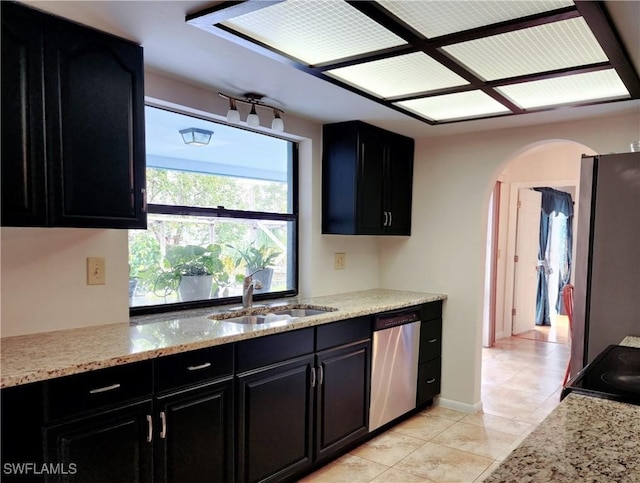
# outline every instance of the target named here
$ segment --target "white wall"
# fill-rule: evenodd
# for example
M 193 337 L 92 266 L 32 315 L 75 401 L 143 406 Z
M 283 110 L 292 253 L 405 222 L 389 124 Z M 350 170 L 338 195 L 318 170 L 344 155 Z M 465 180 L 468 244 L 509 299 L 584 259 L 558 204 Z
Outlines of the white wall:
M 481 329 L 483 306 L 483 280 L 488 200 L 493 184 L 506 165 L 528 146 L 550 139 L 566 139 L 590 146 L 600 153 L 628 151 L 629 140 L 637 138 L 640 130 L 640 118 L 634 114 L 622 116 L 470 134 L 417 140 L 413 208 L 413 232 L 409 240 L 380 240 L 381 287 L 439 292 L 449 294 L 444 309 L 442 399 L 445 404 L 450 401 L 466 404 L 469 409 L 480 405 Z
M 127 230 L 20 228 L 2 228 L 0 232 L 2 253 L 1 262 L 1 324 L 0 333 L 2 337 L 75 327 L 88 326 L 128 321 L 128 287 Z M 86 259 L 90 256 L 106 257 L 106 285 L 86 286 Z
M 126 230 L 46 229 L 6 228 L 0 231 L 2 251 L 1 274 L 1 333 L 2 337 L 102 324 L 128 322 L 128 251 Z M 372 237 L 323 236 L 320 232 L 321 217 L 321 125 L 284 114 L 285 127 L 291 138 L 300 141 L 300 227 L 300 293 L 304 296 L 316 296 L 379 287 L 378 242 Z M 148 71 L 145 75 L 145 92 L 152 103 L 177 107 L 218 120 L 224 120 L 228 106 L 215 89 L 204 89 Z M 107 258 L 107 285 L 86 287 L 86 256 L 102 256 Z M 345 252 L 347 256 L 346 270 L 333 270 L 333 252 Z

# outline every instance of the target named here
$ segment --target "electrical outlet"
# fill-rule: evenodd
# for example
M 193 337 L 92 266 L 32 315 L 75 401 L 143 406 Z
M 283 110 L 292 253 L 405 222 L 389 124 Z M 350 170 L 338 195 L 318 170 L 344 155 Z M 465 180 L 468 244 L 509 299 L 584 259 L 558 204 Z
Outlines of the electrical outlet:
M 334 256 L 334 269 L 337 270 L 344 270 L 346 266 L 346 253 L 335 253 Z
M 87 285 L 102 285 L 106 284 L 106 263 L 104 257 L 87 257 Z

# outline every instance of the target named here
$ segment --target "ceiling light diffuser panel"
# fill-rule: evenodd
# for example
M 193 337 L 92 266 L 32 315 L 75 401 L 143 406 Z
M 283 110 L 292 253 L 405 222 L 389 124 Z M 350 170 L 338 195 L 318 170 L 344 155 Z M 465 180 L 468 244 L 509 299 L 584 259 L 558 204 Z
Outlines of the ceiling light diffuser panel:
M 480 91 L 470 91 L 459 93 L 449 94 L 394 103 L 432 121 L 439 121 L 471 118 L 492 115 L 510 113 L 509 109 L 486 94 Z
M 607 70 L 554 78 L 501 87 L 496 89 L 524 109 L 529 109 L 580 102 L 626 98 L 631 96 L 614 69 Z
M 425 54 L 420 52 L 393 57 L 366 63 L 326 71 L 326 74 L 367 91 L 382 98 L 388 98 L 469 84 L 465 80 Z
M 403 40 L 342 0 L 290 0 L 225 21 L 221 24 L 229 27 L 272 48 L 312 65 L 345 58 L 355 55 L 380 50 L 405 44 Z
M 575 106 L 640 98 L 640 76 L 624 47 L 607 12 L 605 2 L 564 0 L 379 0 L 375 1 L 343 0 L 255 0 L 246 2 L 226 1 L 187 16 L 188 23 L 303 71 L 428 124 L 436 124 L 527 113 L 562 106 Z
M 531 28 L 519 30 L 444 47 L 443 50 L 485 80 L 503 79 L 523 75 L 607 61 L 607 57 L 582 17 L 568 20 L 551 23 Z
M 574 1 L 568 0 L 510 1 L 496 1 L 486 0 L 466 1 L 436 0 L 427 2 L 421 1 L 380 0 L 379 2 L 383 7 L 426 37 L 431 38 L 472 29 L 505 21 L 512 20 L 574 5 Z

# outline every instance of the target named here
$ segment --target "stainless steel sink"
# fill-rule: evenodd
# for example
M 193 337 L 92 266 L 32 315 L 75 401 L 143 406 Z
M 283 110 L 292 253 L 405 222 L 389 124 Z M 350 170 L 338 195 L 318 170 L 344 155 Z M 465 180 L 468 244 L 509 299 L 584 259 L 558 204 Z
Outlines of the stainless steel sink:
M 240 324 L 253 325 L 258 324 L 282 322 L 286 323 L 297 319 L 321 314 L 337 310 L 337 309 L 313 307 L 295 307 L 291 308 L 279 307 L 274 307 L 271 311 L 248 315 L 241 315 L 233 317 L 234 314 L 219 314 L 209 317 L 211 318 L 225 322 Z
M 307 308 L 293 308 L 291 309 L 282 310 L 274 312 L 274 314 L 279 315 L 288 315 L 292 317 L 304 317 L 326 313 L 331 311 L 327 310 Z

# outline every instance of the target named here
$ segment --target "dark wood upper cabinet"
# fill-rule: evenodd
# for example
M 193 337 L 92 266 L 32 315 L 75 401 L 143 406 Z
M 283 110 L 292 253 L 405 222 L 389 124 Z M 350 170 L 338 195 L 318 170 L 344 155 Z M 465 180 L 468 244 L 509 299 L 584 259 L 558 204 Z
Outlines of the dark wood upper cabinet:
M 2 224 L 6 226 L 54 226 L 116 228 L 146 228 L 145 180 L 143 55 L 141 47 L 125 40 L 14 4 L 2 3 Z
M 2 225 L 42 225 L 46 223 L 46 179 L 44 159 L 43 88 L 42 82 L 43 70 L 43 16 L 34 10 L 19 7 L 5 1 L 1 5 L 1 85 L 1 153 Z
M 323 129 L 323 195 L 322 232 L 326 234 L 369 235 L 410 235 L 414 144 L 412 139 L 357 121 L 325 125 Z

